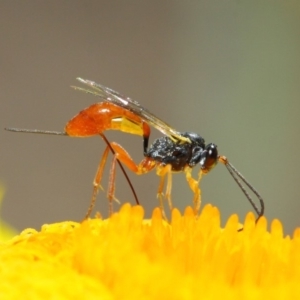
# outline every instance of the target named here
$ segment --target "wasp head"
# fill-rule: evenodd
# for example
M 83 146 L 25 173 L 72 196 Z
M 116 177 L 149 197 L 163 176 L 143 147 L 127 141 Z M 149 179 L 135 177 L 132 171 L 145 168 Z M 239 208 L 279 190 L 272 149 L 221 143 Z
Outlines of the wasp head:
M 208 173 L 217 163 L 218 161 L 218 152 L 217 147 L 215 144 L 211 143 L 207 145 L 206 145 L 205 149 L 201 152 L 200 156 L 200 160 L 199 162 L 201 166 L 201 168 L 204 174 Z

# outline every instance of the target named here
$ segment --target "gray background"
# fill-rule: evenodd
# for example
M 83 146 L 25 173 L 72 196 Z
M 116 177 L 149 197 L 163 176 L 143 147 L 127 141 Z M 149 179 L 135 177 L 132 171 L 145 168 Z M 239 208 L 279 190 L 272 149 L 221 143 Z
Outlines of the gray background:
M 98 100 L 90 96 L 73 90 L 68 86 L 76 84 L 76 76 L 91 79 L 111 87 L 139 101 L 152 112 L 179 130 L 199 132 L 207 141 L 217 143 L 220 153 L 226 155 L 232 162 L 264 196 L 267 219 L 280 218 L 288 234 L 299 224 L 299 145 L 300 11 L 298 1 L 260 1 L 23 1 L 0 1 L 0 83 L 1 109 L 0 128 L 13 127 L 63 130 L 65 123 L 82 109 Z M 91 196 L 92 182 L 104 145 L 99 137 L 85 139 L 10 133 L 2 131 L 0 135 L 0 180 L 7 190 L 1 211 L 2 217 L 17 228 L 33 227 L 38 228 L 44 223 L 66 220 L 80 220 L 85 213 Z M 212 203 L 220 208 L 223 222 L 236 211 L 242 219 L 251 208 L 225 168 L 219 165 L 201 181 L 203 204 Z M 158 179 L 154 172 L 139 177 L 128 172 L 148 215 L 157 204 L 156 195 Z M 140 137 L 110 131 L 107 136 L 125 146 L 136 161 L 142 160 L 142 141 Z M 173 202 L 180 209 L 191 203 L 192 195 L 182 174 L 174 175 Z M 134 200 L 122 174 L 118 171 L 116 196 L 123 202 Z M 104 192 L 99 194 L 97 209 L 107 216 L 107 203 Z M 159 137 L 159 133 L 153 130 L 152 138 Z

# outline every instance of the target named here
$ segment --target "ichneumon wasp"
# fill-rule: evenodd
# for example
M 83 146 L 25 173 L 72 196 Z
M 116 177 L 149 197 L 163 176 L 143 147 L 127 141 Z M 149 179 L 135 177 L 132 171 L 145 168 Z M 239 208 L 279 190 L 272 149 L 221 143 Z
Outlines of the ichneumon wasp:
M 164 216 L 163 197 L 167 199 L 170 209 L 172 209 L 171 191 L 172 187 L 172 172 L 184 172 L 189 186 L 193 193 L 193 208 L 196 216 L 199 212 L 201 201 L 201 195 L 199 184 L 202 174 L 206 174 L 219 162 L 225 166 L 248 200 L 257 214 L 257 221 L 264 213 L 264 202 L 259 193 L 229 161 L 226 157 L 218 154 L 217 146 L 213 143 L 205 144 L 205 140 L 198 134 L 191 132 L 180 133 L 160 119 L 155 116 L 137 102 L 109 88 L 89 80 L 76 78 L 90 88 L 72 87 L 100 98 L 100 102 L 93 104 L 80 112 L 67 123 L 63 132 L 10 128 L 6 128 L 7 131 L 63 135 L 74 137 L 87 137 L 100 135 L 107 144 L 106 148 L 101 158 L 94 180 L 94 186 L 91 203 L 85 217 L 89 217 L 95 204 L 96 198 L 109 152 L 114 153 L 110 171 L 108 190 L 108 197 L 110 205 L 110 214 L 112 210 L 112 202 L 115 198 L 115 181 L 116 163 L 119 164 L 130 185 L 137 203 L 139 203 L 134 190 L 122 165 L 124 165 L 133 172 L 139 175 L 145 174 L 155 168 L 160 180 L 157 194 L 159 199 L 161 210 Z M 116 130 L 141 136 L 143 137 L 143 149 L 144 159 L 137 165 L 126 150 L 116 142 L 109 142 L 104 134 L 105 130 Z M 165 135 L 156 139 L 149 147 L 150 125 Z M 241 181 L 251 190 L 260 202 L 260 210 L 256 205 L 243 185 Z M 192 169 L 197 165 L 201 166 L 197 179 L 192 177 Z M 166 185 L 165 193 L 163 193 L 166 178 Z

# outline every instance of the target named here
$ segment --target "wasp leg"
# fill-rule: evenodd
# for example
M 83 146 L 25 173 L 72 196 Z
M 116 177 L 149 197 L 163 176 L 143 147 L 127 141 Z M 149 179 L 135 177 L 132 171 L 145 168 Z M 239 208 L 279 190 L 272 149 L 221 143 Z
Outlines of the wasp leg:
M 160 208 L 162 213 L 164 217 L 165 218 L 166 218 L 164 210 L 163 199 L 163 191 L 165 180 L 165 175 L 161 175 L 160 178 L 160 180 L 157 193 L 157 197 L 159 200 Z
M 138 175 L 141 175 L 149 172 L 156 166 L 156 162 L 152 158 L 146 157 L 138 164 L 135 163 L 128 153 L 123 147 L 116 143 L 112 142 L 110 144 L 113 149 L 115 153 L 115 157 L 122 163 L 127 166 L 130 170 Z M 171 177 L 171 166 L 167 166 L 162 168 L 158 168 L 157 174 L 161 177 L 158 192 L 158 197 L 160 202 L 160 206 L 163 217 L 167 220 L 163 207 L 162 192 L 164 185 L 164 177 L 168 172 L 168 180 L 166 192 L 166 196 L 168 200 L 170 208 L 172 208 L 171 197 L 170 198 L 172 182 Z
M 162 192 L 164 187 L 165 177 L 167 174 L 167 184 L 166 188 L 165 197 L 167 199 L 170 210 L 171 212 L 173 208 L 171 197 L 172 181 L 172 166 L 170 165 L 166 165 L 164 166 L 159 166 L 157 169 L 157 175 L 160 176 L 160 181 L 157 194 L 158 197 L 160 202 L 160 206 L 162 213 L 163 217 L 167 220 L 167 218 L 164 210 L 163 201 L 163 192 Z
M 165 183 L 165 176 L 160 176 L 159 184 L 158 187 L 156 197 L 158 198 L 159 204 L 160 209 L 164 217 L 165 219 L 166 217 L 164 208 L 164 204 L 163 197 L 164 195 L 162 191 L 163 191 Z
M 203 173 L 203 172 L 200 168 L 200 170 L 198 174 L 198 183 L 201 181 Z
M 101 158 L 96 174 L 94 178 L 93 185 L 93 189 L 92 198 L 87 212 L 84 218 L 84 220 L 90 217 L 92 211 L 95 205 L 97 193 L 98 193 L 99 188 L 103 190 L 103 189 L 100 183 L 103 175 L 104 168 L 106 164 L 107 159 L 110 148 L 107 146 Z
M 118 144 L 114 142 L 111 142 L 110 144 L 115 153 L 116 158 L 122 163 L 128 167 L 131 171 L 138 175 L 142 175 L 147 173 L 153 169 L 156 165 L 156 163 L 152 158 L 146 157 L 138 164 L 136 164 L 128 153 L 123 147 Z
M 199 180 L 194 179 L 192 176 L 192 170 L 190 167 L 186 167 L 184 170 L 186 177 L 186 179 L 188 183 L 190 188 L 193 192 L 194 193 L 193 202 L 193 207 L 194 213 L 197 217 L 200 208 L 201 202 L 201 192 L 199 186 L 199 181 L 201 177 L 201 175 L 199 172 Z
M 109 175 L 109 182 L 108 186 L 107 197 L 109 201 L 109 215 L 112 215 L 113 211 L 113 200 L 119 203 L 120 203 L 118 199 L 115 196 L 115 186 L 116 168 L 116 164 L 117 160 L 116 155 L 113 155 L 113 157 Z

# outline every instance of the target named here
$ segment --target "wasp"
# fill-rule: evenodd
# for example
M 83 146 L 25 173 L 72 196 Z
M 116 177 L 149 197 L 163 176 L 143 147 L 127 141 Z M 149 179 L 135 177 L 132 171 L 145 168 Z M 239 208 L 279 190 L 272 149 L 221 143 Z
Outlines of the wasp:
M 147 110 L 137 102 L 109 88 L 90 80 L 79 78 L 76 79 L 89 88 L 73 86 L 74 89 L 99 97 L 100 101 L 82 110 L 66 124 L 64 132 L 10 128 L 5 130 L 20 132 L 65 135 L 72 137 L 88 137 L 100 135 L 107 145 L 102 156 L 93 182 L 94 186 L 91 203 L 85 217 L 89 217 L 95 204 L 97 192 L 101 186 L 101 182 L 109 151 L 113 152 L 113 159 L 111 164 L 108 189 L 109 203 L 115 199 L 115 180 L 116 164 L 119 164 L 130 185 L 137 203 L 139 203 L 137 197 L 125 171 L 123 165 L 136 174 L 141 176 L 156 168 L 156 173 L 160 179 L 157 192 L 161 210 L 165 217 L 163 201 L 167 200 L 170 210 L 173 208 L 171 197 L 172 183 L 172 173 L 184 172 L 188 184 L 193 193 L 193 206 L 194 214 L 198 215 L 201 203 L 201 192 L 199 186 L 202 175 L 208 173 L 220 162 L 225 166 L 250 203 L 257 215 L 257 221 L 264 213 L 264 201 L 258 192 L 230 162 L 225 156 L 219 155 L 216 144 L 212 143 L 206 144 L 204 139 L 199 134 L 191 132 L 179 132 Z M 117 130 L 143 137 L 142 149 L 144 157 L 140 163 L 136 164 L 127 151 L 119 144 L 115 142 L 109 142 L 104 134 L 105 130 Z M 151 129 L 150 125 L 164 135 L 157 139 L 149 146 L 149 141 Z M 259 209 L 247 191 L 242 182 L 252 191 L 259 201 L 260 207 Z M 197 178 L 192 177 L 192 169 L 197 166 L 201 167 Z M 110 204 L 110 213 L 113 209 Z

